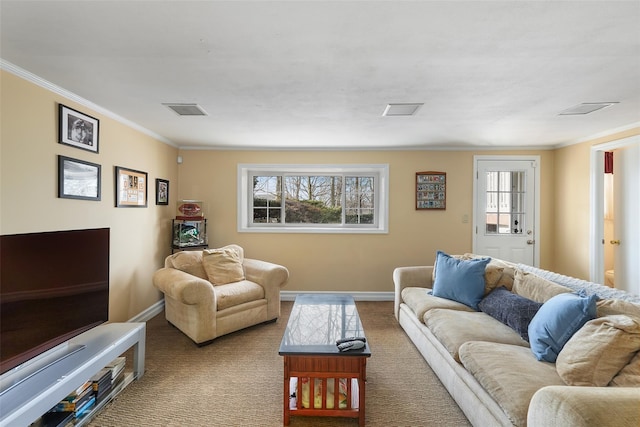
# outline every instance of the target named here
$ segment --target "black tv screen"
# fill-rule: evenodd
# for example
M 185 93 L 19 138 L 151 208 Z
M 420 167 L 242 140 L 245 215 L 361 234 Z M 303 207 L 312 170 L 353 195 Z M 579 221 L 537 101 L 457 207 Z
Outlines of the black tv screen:
M 5 372 L 46 351 L 108 320 L 109 292 L 109 228 L 21 234 L 0 236 L 0 374 Z

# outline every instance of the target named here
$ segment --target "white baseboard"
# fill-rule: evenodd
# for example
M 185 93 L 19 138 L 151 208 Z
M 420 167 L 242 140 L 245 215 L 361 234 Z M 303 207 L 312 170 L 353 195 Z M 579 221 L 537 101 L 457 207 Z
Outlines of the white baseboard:
M 132 318 L 127 321 L 129 322 L 144 322 L 148 321 L 163 311 L 164 307 L 164 298 L 157 302 L 143 311 Z
M 394 292 L 344 292 L 322 291 L 309 292 L 307 291 L 280 291 L 280 297 L 281 301 L 294 301 L 297 295 L 302 294 L 336 294 L 349 295 L 353 297 L 355 301 L 394 301 Z
M 280 297 L 281 301 L 294 301 L 297 295 L 302 294 L 340 294 L 349 295 L 353 297 L 355 301 L 394 301 L 394 292 L 345 292 L 323 291 L 307 292 L 309 291 L 280 291 Z M 148 321 L 160 313 L 164 310 L 164 299 L 162 299 L 138 314 L 127 321 L 130 322 L 144 322 Z

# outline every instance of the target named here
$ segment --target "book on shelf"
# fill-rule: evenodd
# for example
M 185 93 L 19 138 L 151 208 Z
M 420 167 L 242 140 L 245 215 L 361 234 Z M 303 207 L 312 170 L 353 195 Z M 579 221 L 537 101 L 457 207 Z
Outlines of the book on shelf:
M 74 412 L 66 411 L 68 412 L 48 412 L 43 414 L 41 422 L 38 427 L 64 427 L 71 423 L 74 417 Z
M 94 406 L 96 402 L 96 398 L 92 395 L 90 399 L 87 401 L 74 412 L 75 416 L 75 418 L 80 418 L 85 415 L 85 413 L 89 410 Z
M 111 370 L 111 380 L 112 384 L 115 384 L 117 378 L 124 370 L 126 362 L 126 357 L 120 356 L 113 360 L 108 364 L 104 367 Z
M 108 368 L 104 368 L 97 373 L 91 378 L 92 384 L 92 388 L 96 396 L 96 400 L 99 400 L 112 389 L 112 377 L 111 379 L 112 371 Z
M 68 400 L 68 397 L 59 402 L 52 410 L 56 412 L 73 412 L 82 406 L 89 400 L 95 396 L 95 394 L 92 387 L 89 387 L 84 390 L 82 394 L 75 396 L 72 400 Z

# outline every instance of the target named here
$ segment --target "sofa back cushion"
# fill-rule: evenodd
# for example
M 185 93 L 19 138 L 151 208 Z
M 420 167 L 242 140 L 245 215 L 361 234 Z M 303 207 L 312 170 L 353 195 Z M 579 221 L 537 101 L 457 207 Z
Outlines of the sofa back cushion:
M 635 355 L 629 363 L 614 377 L 609 385 L 611 386 L 626 387 L 640 387 L 640 351 L 635 354 Z
M 640 349 L 640 320 L 623 315 L 615 315 L 597 318 L 588 322 L 572 336 L 560 352 L 556 362 L 556 367 L 559 375 L 568 385 L 606 387 L 623 367 L 627 365 Z
M 610 315 L 615 315 L 622 314 L 634 317 L 640 320 L 640 304 L 639 304 L 617 299 L 602 299 L 597 301 L 596 305 L 597 309 L 597 316 L 600 317 Z
M 540 303 L 544 303 L 553 297 L 559 294 L 572 292 L 572 290 L 542 278 L 532 273 L 528 273 L 516 268 L 512 292 L 517 294 L 523 297 Z

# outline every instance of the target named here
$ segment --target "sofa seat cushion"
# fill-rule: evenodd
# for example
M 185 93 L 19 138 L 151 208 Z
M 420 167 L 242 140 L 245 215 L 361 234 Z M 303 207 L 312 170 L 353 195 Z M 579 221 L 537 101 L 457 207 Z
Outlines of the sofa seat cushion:
M 461 363 L 474 377 L 503 410 L 515 426 L 525 426 L 527 422 L 527 414 L 530 401 L 536 391 L 546 386 L 553 385 L 566 385 L 556 371 L 555 364 L 537 361 L 529 349 L 520 346 L 476 341 L 464 343 L 459 350 Z
M 424 314 L 431 309 L 438 308 L 473 312 L 474 310 L 464 304 L 451 300 L 434 296 L 428 293 L 432 290 L 427 288 L 419 287 L 408 287 L 403 289 L 401 294 L 403 302 L 412 309 L 416 316 L 420 321 L 424 322 Z
M 424 316 L 424 323 L 444 346 L 456 361 L 460 363 L 459 354 L 459 349 L 466 341 L 484 341 L 496 343 L 503 343 L 518 346 L 528 347 L 528 343 L 515 331 L 487 314 L 480 312 L 469 312 L 436 308 L 426 312 Z
M 214 291 L 216 295 L 217 303 L 217 311 L 225 310 L 224 309 L 252 301 L 263 299 L 265 296 L 264 288 L 257 283 L 247 280 L 240 281 L 227 284 L 214 286 Z

